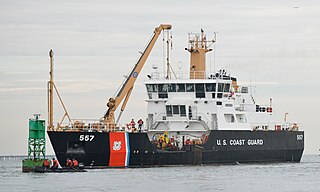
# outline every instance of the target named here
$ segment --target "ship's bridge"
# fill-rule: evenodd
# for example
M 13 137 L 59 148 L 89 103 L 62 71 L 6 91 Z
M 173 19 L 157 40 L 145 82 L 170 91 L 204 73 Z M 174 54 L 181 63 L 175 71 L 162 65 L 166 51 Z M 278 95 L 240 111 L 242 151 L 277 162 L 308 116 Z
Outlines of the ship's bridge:
M 151 78 L 147 81 L 145 83 L 147 89 L 148 95 L 148 100 L 175 99 L 183 98 L 184 99 L 217 99 L 226 98 L 230 97 L 230 92 L 234 91 L 232 87 L 232 82 L 236 79 L 229 76 L 224 76 L 220 77 L 211 73 L 206 76 L 209 78 L 203 79 L 197 79 L 183 78 L 187 77 L 182 74 L 178 75 L 176 79 L 159 78 L 157 75 L 156 78 Z

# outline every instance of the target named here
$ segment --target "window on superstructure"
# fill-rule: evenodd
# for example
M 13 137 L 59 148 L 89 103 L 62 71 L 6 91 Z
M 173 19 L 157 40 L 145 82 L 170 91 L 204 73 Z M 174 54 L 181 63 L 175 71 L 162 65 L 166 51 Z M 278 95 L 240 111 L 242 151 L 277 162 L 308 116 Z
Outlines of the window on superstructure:
M 216 84 L 214 83 L 207 83 L 205 84 L 206 90 L 206 92 L 215 92 L 215 88 Z
M 232 114 L 224 114 L 225 119 L 227 123 L 234 123 L 235 121 L 234 115 Z
M 218 83 L 218 92 L 223 92 L 224 88 L 224 84 L 222 83 Z
M 231 119 L 231 123 L 234 123 L 235 122 L 235 118 L 232 114 Z
M 171 116 L 172 116 L 172 107 L 173 106 L 170 105 L 166 106 L 166 112 L 168 117 Z
M 186 84 L 186 91 L 189 92 L 194 92 L 194 84 Z
M 217 98 L 222 98 L 223 97 L 223 93 L 217 93 Z
M 186 109 L 185 105 L 166 105 L 166 113 L 168 117 L 172 117 L 174 115 L 179 115 L 179 113 L 181 117 L 186 117 Z
M 174 115 L 179 114 L 179 106 L 178 105 L 174 105 L 172 106 L 173 110 L 173 113 Z
M 185 105 L 180 105 L 180 115 L 184 117 L 186 116 L 186 110 Z
M 214 93 L 212 93 L 212 98 L 214 99 L 216 94 Z
M 185 92 L 185 84 L 177 84 L 177 92 Z
M 169 92 L 176 92 L 176 84 L 170 84 L 168 85 L 169 87 Z
M 230 84 L 225 84 L 224 87 L 224 92 L 230 92 Z
M 196 98 L 205 98 L 205 93 L 204 84 L 202 83 L 197 83 L 199 84 L 195 84 L 196 94 Z
M 246 123 L 247 122 L 245 114 L 236 114 L 236 118 L 239 123 Z
M 146 87 L 148 92 L 157 92 L 158 91 L 157 87 L 158 88 L 156 84 L 147 84 Z
M 248 87 L 242 87 L 241 89 L 241 93 L 248 93 Z
M 158 87 L 158 92 L 159 94 L 158 93 L 159 98 L 168 98 L 168 84 L 159 84 Z

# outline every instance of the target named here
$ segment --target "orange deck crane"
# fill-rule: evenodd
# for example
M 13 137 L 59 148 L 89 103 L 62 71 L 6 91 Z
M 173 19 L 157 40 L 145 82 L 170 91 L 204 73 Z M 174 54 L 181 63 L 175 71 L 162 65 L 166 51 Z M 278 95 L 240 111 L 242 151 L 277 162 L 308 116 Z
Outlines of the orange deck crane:
M 144 51 L 127 78 L 126 78 L 125 82 L 121 86 L 118 92 L 115 97 L 113 97 L 109 98 L 107 105 L 108 109 L 103 118 L 104 124 L 108 127 L 112 129 L 115 128 L 125 108 L 130 96 L 133 89 L 134 84 L 149 55 L 159 36 L 163 30 L 169 30 L 173 27 L 172 26 L 168 24 L 161 24 L 160 26 L 155 28 L 153 36 Z M 119 115 L 116 123 L 115 120 L 114 113 L 122 101 L 123 101 Z

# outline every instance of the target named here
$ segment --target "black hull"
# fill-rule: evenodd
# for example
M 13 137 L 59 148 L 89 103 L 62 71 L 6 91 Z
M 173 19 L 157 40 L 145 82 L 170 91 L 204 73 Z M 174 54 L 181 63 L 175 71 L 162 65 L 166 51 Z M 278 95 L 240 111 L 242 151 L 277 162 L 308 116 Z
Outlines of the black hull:
M 214 130 L 210 132 L 207 142 L 202 145 L 193 145 L 185 146 L 184 150 L 176 151 L 166 151 L 160 150 L 150 142 L 147 133 L 128 133 L 127 157 L 128 163 L 122 166 L 135 167 L 169 165 L 193 165 L 202 164 L 239 163 L 266 162 L 300 162 L 304 148 L 304 131 L 216 131 Z M 100 168 L 113 167 L 110 162 L 111 156 L 112 146 L 110 146 L 110 132 L 57 132 L 47 131 L 56 155 L 61 165 L 65 167 L 66 158 L 76 158 L 79 162 L 83 162 L 85 167 Z

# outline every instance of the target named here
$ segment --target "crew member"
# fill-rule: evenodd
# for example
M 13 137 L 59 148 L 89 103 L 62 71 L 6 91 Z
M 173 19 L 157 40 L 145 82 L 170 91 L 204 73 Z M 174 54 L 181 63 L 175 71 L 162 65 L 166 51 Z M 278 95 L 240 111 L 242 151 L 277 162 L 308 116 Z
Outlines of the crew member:
M 165 137 L 163 139 L 166 144 L 168 144 L 169 143 L 168 132 L 166 131 L 165 130 L 163 136 Z
M 52 165 L 51 169 L 58 169 L 58 163 L 57 159 L 54 158 L 52 159 L 53 163 L 52 161 Z
M 190 139 L 191 138 L 187 138 L 186 142 L 184 143 L 187 145 L 191 145 L 192 143 Z
M 162 149 L 163 145 L 163 139 L 161 135 L 159 138 L 159 148 Z
M 172 137 L 170 139 L 170 143 L 172 143 L 173 144 L 175 140 L 174 135 L 172 135 Z
M 71 160 L 68 158 L 67 157 L 66 167 L 71 168 L 72 168 L 73 164 L 72 160 Z
M 74 169 L 75 168 L 78 168 L 79 167 L 79 163 L 78 162 L 74 157 L 72 162 L 73 164 Z
M 43 163 L 43 167 L 48 168 L 50 168 L 50 163 L 48 159 L 45 159 Z
M 133 118 L 130 123 L 131 127 L 133 131 L 134 133 L 136 129 L 135 128 L 135 122 Z
M 138 122 L 138 124 L 139 132 L 143 132 L 142 131 L 143 120 L 141 118 Z

